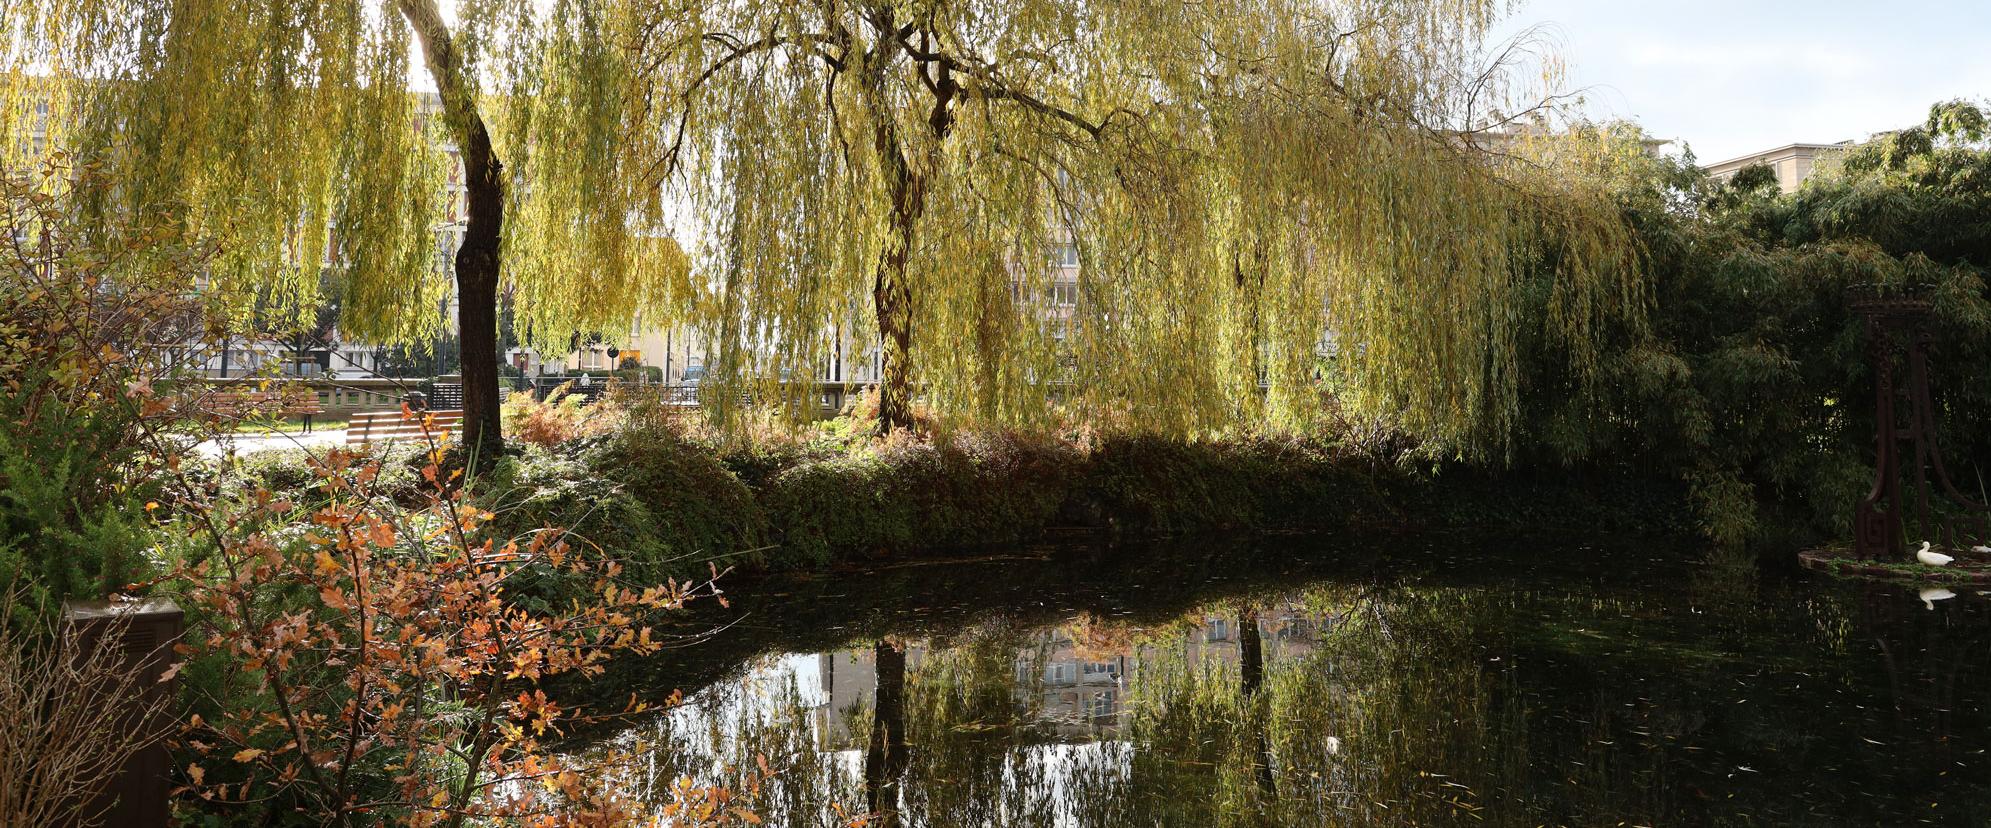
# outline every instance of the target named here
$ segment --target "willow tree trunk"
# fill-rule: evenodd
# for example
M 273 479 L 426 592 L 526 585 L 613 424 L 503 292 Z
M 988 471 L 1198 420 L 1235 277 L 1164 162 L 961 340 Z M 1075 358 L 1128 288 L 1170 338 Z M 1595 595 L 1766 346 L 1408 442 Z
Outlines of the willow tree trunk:
M 398 8 L 420 40 L 428 70 L 434 78 L 445 121 L 457 142 L 465 177 L 467 218 L 465 234 L 455 260 L 463 402 L 463 442 L 475 455 L 492 456 L 502 450 L 497 342 L 498 282 L 504 193 L 503 168 L 476 105 L 475 95 L 447 26 L 434 0 L 398 0 Z
M 906 271 L 914 242 L 915 227 L 924 209 L 924 182 L 908 161 L 886 90 L 886 75 L 902 53 L 898 40 L 891 33 L 895 27 L 890 7 L 878 11 L 880 18 L 874 22 L 880 33 L 863 66 L 862 87 L 871 116 L 873 145 L 891 200 L 890 228 L 876 263 L 873 292 L 874 306 L 880 336 L 881 368 L 877 430 L 881 436 L 900 428 L 912 429 L 911 400 L 912 297 Z
M 502 166 L 493 150 L 488 133 L 479 119 L 463 149 L 468 217 L 464 238 L 455 262 L 459 306 L 458 317 L 462 376 L 464 445 L 479 456 L 492 457 L 502 450 L 498 353 L 498 292 L 503 205 Z
M 897 429 L 912 429 L 910 364 L 912 341 L 911 318 L 911 293 L 906 278 L 906 264 L 912 237 L 911 218 L 895 210 L 893 233 L 882 254 L 875 278 L 873 296 L 881 340 L 882 358 L 877 430 L 882 437 Z

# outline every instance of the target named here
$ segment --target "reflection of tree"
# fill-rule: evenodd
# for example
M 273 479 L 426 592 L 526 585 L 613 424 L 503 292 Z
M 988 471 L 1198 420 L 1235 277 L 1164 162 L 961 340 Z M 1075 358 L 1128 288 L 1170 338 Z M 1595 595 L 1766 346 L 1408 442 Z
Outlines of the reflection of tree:
M 1965 680 L 1983 669 L 1987 644 L 1982 602 L 1948 599 L 1931 611 L 1911 597 L 1911 590 L 1898 585 L 1876 583 L 1865 588 L 1859 611 L 1873 649 L 1873 658 L 1885 672 L 1890 699 L 1889 720 L 1895 733 L 1921 733 L 1931 742 L 1952 752 L 1959 734 L 1958 719 L 1976 720 Z
M 1238 611 L 1237 622 L 1240 638 L 1240 694 L 1249 702 L 1256 697 L 1262 685 L 1265 666 L 1258 611 L 1248 604 Z M 1254 748 L 1251 755 L 1260 794 L 1263 798 L 1261 805 L 1277 801 L 1277 792 L 1269 740 L 1267 734 L 1262 706 L 1253 704 L 1246 710 Z
M 1055 798 L 1045 764 L 1063 740 L 1059 727 L 1036 721 L 1039 680 L 1054 633 L 1004 622 L 978 625 L 928 651 L 912 678 L 908 692 L 908 732 L 916 748 L 907 788 L 907 822 L 945 826 L 1049 826 L 1055 824 Z
M 867 761 L 841 766 L 851 791 L 901 824 L 936 826 L 1311 825 L 1896 824 L 1922 819 L 1968 823 L 1991 802 L 1979 752 L 1990 729 L 1991 667 L 1984 653 L 1991 606 L 1968 595 L 1927 612 L 1909 589 L 1877 588 L 1869 593 L 1791 582 L 1737 558 L 1651 582 L 1632 579 L 1319 588 L 1273 600 L 1229 596 L 1137 624 L 1031 616 L 1018 620 L 982 617 L 910 653 L 869 647 L 877 716 L 851 722 Z M 1072 728 L 1043 703 L 1047 664 L 1117 659 L 1105 643 L 1117 644 L 1132 671 L 1116 678 L 1125 702 L 1109 726 Z M 824 794 L 769 813 L 772 824 L 822 824 Z M 787 741 L 750 732 L 735 739 L 779 759 Z M 701 756 L 676 765 L 696 769 L 711 762 Z M 754 755 L 729 748 L 725 762 Z
M 888 827 L 898 825 L 902 779 L 909 761 L 905 730 L 904 700 L 906 681 L 906 655 L 904 649 L 882 638 L 874 646 L 875 698 L 873 716 L 865 762 L 865 788 L 869 811 L 877 817 L 877 825 Z

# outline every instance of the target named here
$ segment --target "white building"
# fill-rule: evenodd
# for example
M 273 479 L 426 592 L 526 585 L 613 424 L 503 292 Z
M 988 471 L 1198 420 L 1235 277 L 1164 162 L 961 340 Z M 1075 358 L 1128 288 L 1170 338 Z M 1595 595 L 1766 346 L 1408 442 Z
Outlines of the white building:
M 1745 168 L 1758 165 L 1768 166 L 1775 172 L 1780 190 L 1784 194 L 1793 193 L 1820 167 L 1836 161 L 1854 142 L 1849 140 L 1831 144 L 1795 143 L 1747 154 L 1702 167 L 1715 180 L 1725 182 Z

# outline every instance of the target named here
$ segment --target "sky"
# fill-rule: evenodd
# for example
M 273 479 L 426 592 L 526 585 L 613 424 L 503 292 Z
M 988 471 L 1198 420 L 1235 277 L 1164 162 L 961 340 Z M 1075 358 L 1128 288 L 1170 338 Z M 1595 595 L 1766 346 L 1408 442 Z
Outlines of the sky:
M 1835 142 L 1923 122 L 1931 103 L 1961 97 L 1982 100 L 1991 96 L 1991 0 L 1900 0 L 1788 2 L 1757 0 L 1526 0 L 1502 27 L 1506 34 L 1539 24 L 1558 46 L 1570 86 L 1580 88 L 1590 116 L 1638 120 L 1654 136 L 1687 144 L 1702 165 L 1795 142 Z

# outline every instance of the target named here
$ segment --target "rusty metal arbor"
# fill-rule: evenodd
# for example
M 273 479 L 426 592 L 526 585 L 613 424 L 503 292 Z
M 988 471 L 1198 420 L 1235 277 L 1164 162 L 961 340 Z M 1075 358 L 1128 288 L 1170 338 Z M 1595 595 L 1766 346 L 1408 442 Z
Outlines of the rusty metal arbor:
M 1989 508 L 1961 494 L 1950 478 L 1937 441 L 1936 417 L 1928 377 L 1928 352 L 1934 336 L 1929 324 L 1932 308 L 1927 299 L 1870 295 L 1854 297 L 1851 308 L 1865 319 L 1875 381 L 1876 475 L 1872 489 L 1856 504 L 1854 517 L 1855 551 L 1861 559 L 1897 559 L 1905 556 L 1904 530 L 1911 517 L 1925 540 L 1953 548 L 1965 548 L 1974 543 L 1986 543 Z M 1896 369 L 1905 356 L 1906 381 L 1897 384 Z M 1904 499 L 1903 484 L 1911 485 L 1910 499 Z

